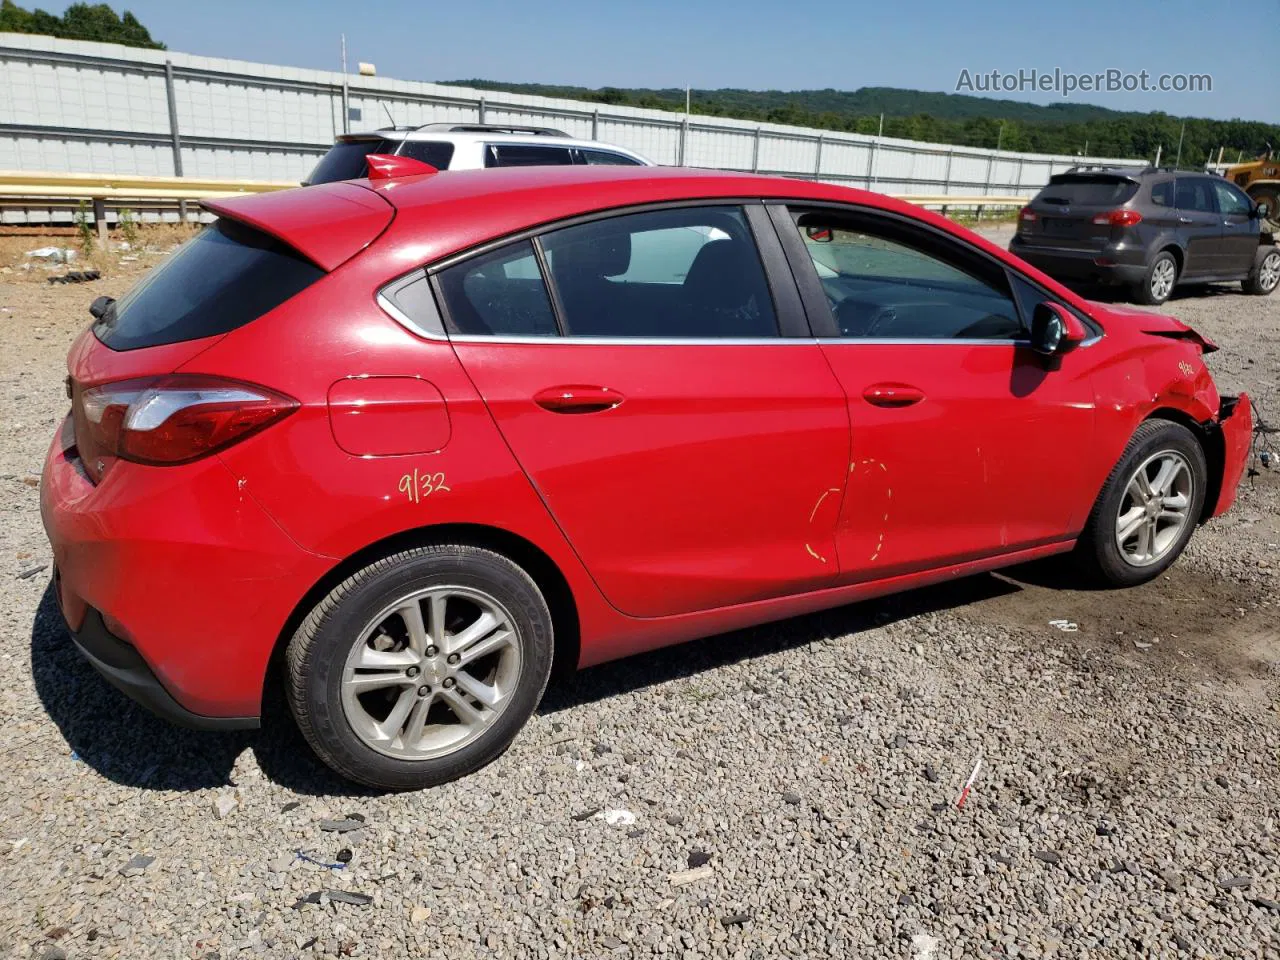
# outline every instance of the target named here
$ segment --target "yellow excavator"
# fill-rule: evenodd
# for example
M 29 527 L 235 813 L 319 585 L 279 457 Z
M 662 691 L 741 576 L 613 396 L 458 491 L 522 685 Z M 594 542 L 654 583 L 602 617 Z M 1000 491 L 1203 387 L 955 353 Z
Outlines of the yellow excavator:
M 1275 223 L 1280 223 L 1280 158 L 1275 158 L 1272 146 L 1268 143 L 1263 153 L 1256 159 L 1227 167 L 1223 175 L 1242 189 L 1259 204 L 1266 203 L 1269 209 L 1268 218 Z

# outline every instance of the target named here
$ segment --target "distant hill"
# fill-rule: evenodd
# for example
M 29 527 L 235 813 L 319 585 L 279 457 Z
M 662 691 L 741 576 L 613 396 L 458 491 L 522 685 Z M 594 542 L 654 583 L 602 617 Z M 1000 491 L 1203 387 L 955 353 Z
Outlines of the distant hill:
M 876 133 L 883 112 L 885 136 L 969 146 L 994 147 L 998 141 L 1004 149 L 1043 153 L 1082 154 L 1153 159 L 1158 146 L 1163 148 L 1162 163 L 1174 161 L 1183 119 L 1162 113 L 1121 112 L 1090 104 L 1065 102 L 1042 105 L 1025 102 L 884 87 L 865 87 L 850 91 L 830 89 L 792 91 L 727 89 L 692 90 L 692 113 L 872 134 Z M 1280 126 L 1250 121 L 1185 118 L 1181 166 L 1198 168 L 1216 158 L 1219 147 L 1225 148 L 1224 160 L 1234 161 L 1239 153 L 1254 157 L 1267 141 L 1280 148 Z M 591 88 L 563 85 L 500 82 L 474 79 L 444 82 L 484 89 L 683 112 L 686 91 L 673 88 Z

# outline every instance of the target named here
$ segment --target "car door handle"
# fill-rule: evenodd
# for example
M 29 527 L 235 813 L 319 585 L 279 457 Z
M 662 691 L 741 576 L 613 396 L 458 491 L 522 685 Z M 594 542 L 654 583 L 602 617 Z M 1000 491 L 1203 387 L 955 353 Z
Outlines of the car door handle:
M 1178 218 L 1180 223 L 1185 224 L 1190 224 L 1194 222 L 1192 218 L 1186 217 L 1180 217 Z
M 866 388 L 863 393 L 863 398 L 872 405 L 890 408 L 895 408 L 909 406 L 919 402 L 924 399 L 923 391 L 913 386 L 899 383 L 877 383 Z
M 547 388 L 536 393 L 533 400 L 543 408 L 553 413 L 570 414 L 582 414 L 600 412 L 614 408 L 621 404 L 624 398 L 619 392 L 607 387 L 587 385 L 561 385 Z

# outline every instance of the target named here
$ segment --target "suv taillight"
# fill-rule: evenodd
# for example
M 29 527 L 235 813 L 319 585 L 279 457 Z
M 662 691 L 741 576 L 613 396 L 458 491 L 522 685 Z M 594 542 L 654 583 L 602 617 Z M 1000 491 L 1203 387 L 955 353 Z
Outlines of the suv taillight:
M 1092 224 L 1126 227 L 1132 226 L 1141 222 L 1143 218 L 1140 213 L 1134 210 L 1121 209 L 1096 214 L 1092 220 Z
M 1018 215 L 1019 222 L 1034 222 L 1038 220 L 1038 216 L 1029 205 L 1021 208 Z
M 75 387 L 73 405 L 77 447 L 92 477 L 100 479 L 109 460 L 117 458 L 150 465 L 175 465 L 193 461 L 237 442 L 290 414 L 299 404 L 293 399 L 260 386 L 210 376 L 174 374 L 158 377 L 133 379 L 86 388 Z

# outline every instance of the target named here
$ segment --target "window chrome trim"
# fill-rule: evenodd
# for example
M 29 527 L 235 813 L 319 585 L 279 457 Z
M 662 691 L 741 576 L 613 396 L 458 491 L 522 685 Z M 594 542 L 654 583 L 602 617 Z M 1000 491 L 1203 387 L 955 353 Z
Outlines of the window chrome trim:
M 689 346 L 727 345 L 733 346 L 800 345 L 814 345 L 818 342 L 814 338 L 788 337 L 739 338 L 615 337 L 555 336 L 505 336 L 473 335 L 452 335 L 448 338 L 454 343 L 507 344 L 579 345 L 614 346 L 628 345 Z
M 861 337 L 818 337 L 819 343 L 861 343 L 883 345 L 952 345 L 975 346 L 1004 346 L 1030 348 L 1032 343 L 1029 339 L 961 338 L 886 338 Z
M 593 337 L 534 336 L 442 335 L 420 328 L 392 303 L 379 293 L 378 305 L 398 323 L 413 333 L 427 340 L 443 343 L 536 345 L 655 346 L 778 346 L 840 344 L 907 345 L 1007 346 L 1031 349 L 1030 340 L 970 339 L 949 338 L 925 339 L 848 337 L 697 338 Z M 1086 348 L 1100 341 L 1101 336 L 1093 336 L 1077 345 L 1076 349 Z
M 389 316 L 408 331 L 424 339 L 441 342 L 449 343 L 449 336 L 423 328 L 400 309 L 379 290 L 376 299 L 377 305 Z

